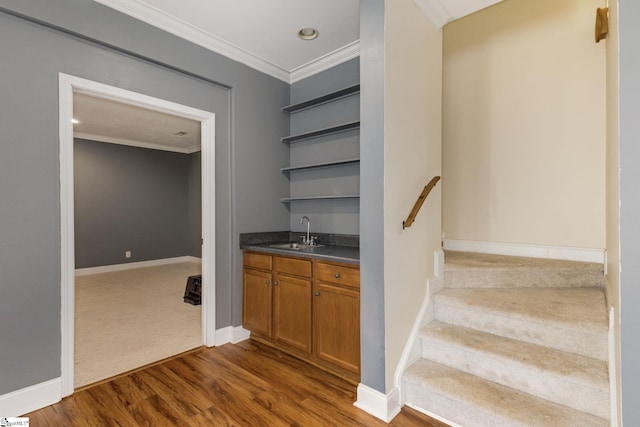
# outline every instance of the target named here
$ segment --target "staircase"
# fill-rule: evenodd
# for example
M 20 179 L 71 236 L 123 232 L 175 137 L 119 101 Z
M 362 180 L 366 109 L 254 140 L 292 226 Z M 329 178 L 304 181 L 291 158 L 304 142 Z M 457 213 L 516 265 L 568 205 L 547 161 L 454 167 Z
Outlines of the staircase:
M 569 426 L 608 426 L 610 414 L 609 385 L 607 359 L 608 314 L 603 287 L 603 267 L 599 264 L 447 251 L 445 255 L 444 289 L 433 296 L 434 320 L 422 328 L 419 339 L 421 357 L 404 372 L 402 383 L 404 399 L 407 404 L 464 427 Z

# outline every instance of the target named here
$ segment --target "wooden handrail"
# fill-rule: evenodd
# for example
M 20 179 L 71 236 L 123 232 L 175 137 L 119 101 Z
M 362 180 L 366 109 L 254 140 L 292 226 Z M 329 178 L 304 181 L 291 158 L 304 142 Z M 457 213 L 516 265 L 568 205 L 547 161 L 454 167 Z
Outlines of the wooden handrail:
M 414 221 L 416 216 L 425 200 L 433 188 L 440 179 L 440 176 L 434 176 L 428 184 L 424 188 L 422 192 L 414 204 L 413 208 L 405 221 L 403 221 L 403 229 L 410 227 Z

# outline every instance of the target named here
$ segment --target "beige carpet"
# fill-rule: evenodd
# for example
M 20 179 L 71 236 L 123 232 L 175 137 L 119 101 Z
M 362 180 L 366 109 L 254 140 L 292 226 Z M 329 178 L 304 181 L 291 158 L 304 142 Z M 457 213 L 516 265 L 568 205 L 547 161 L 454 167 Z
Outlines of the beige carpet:
M 202 345 L 201 320 L 201 306 L 194 306 L 182 301 L 188 277 L 201 273 L 201 264 L 187 262 L 167 265 L 75 277 L 75 371 L 74 384 L 76 388 L 107 378 L 197 347 Z

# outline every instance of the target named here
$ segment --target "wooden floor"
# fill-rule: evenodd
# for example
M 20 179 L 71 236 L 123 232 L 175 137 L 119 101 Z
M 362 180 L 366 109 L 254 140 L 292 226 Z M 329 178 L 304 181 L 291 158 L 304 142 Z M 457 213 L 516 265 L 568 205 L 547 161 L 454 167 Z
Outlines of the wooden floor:
M 249 340 L 235 345 L 229 344 L 214 348 L 203 348 L 81 390 L 59 403 L 25 415 L 30 421 L 31 427 L 48 426 L 190 426 L 386 426 L 382 421 L 353 406 L 356 396 L 355 387 L 340 379 L 264 345 Z M 405 406 L 390 426 L 446 427 L 445 425 Z

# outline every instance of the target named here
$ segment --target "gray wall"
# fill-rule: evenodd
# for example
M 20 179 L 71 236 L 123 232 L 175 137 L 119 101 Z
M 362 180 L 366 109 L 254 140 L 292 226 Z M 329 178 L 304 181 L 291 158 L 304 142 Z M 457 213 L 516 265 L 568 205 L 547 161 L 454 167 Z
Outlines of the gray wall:
M 619 92 L 620 148 L 620 257 L 621 261 L 620 284 L 621 314 L 621 365 L 623 426 L 636 426 L 640 425 L 640 337 L 640 249 L 640 194 L 637 187 L 640 182 L 640 57 L 640 3 L 636 0 L 619 0 L 619 59 L 620 85 Z
M 75 268 L 83 268 L 184 256 L 190 254 L 190 249 L 198 249 L 200 245 L 201 222 L 196 210 L 201 209 L 199 156 L 193 162 L 192 155 L 83 140 L 74 139 L 74 158 Z M 132 251 L 132 258 L 125 258 L 125 251 Z
M 188 212 L 187 216 L 188 232 L 188 241 L 187 254 L 196 257 L 201 257 L 201 253 L 202 207 L 202 199 L 201 195 L 202 191 L 201 162 L 201 152 L 197 152 L 189 155 L 188 178 Z
M 290 203 L 290 229 L 294 231 L 306 231 L 306 224 L 299 224 L 300 219 L 304 214 L 310 218 L 312 232 L 344 234 L 359 234 L 359 199 L 338 199 L 340 200 L 300 201 Z M 317 170 L 289 172 L 290 196 L 359 194 L 359 165 L 350 165 Z M 298 166 L 360 157 L 359 134 L 357 130 L 291 144 L 289 165 L 282 166 Z M 295 113 L 290 115 L 290 129 L 292 135 L 324 128 L 361 119 L 359 97 L 356 95 Z M 329 93 L 359 83 L 359 59 L 356 58 L 293 84 L 291 88 L 291 103 L 296 103 Z
M 62 72 L 216 113 L 216 209 L 216 320 L 218 328 L 241 324 L 241 255 L 238 242 L 238 232 L 283 230 L 288 228 L 288 211 L 278 199 L 289 190 L 276 166 L 288 160 L 288 152 L 278 139 L 288 133 L 288 118 L 278 110 L 289 101 L 289 85 L 94 2 L 86 0 L 4 0 L 0 5 L 0 76 L 0 127 L 3 131 L 0 148 L 0 339 L 4 344 L 0 356 L 0 395 L 49 380 L 60 376 L 60 209 L 58 119 L 58 73 Z M 40 22 L 35 23 L 16 16 L 17 14 Z M 70 36 L 60 29 L 73 32 Z
M 361 380 L 363 384 L 383 393 L 387 392 L 385 382 L 385 330 L 384 305 L 384 110 L 384 0 L 369 0 L 360 2 L 360 26 L 361 132 L 360 228 L 365 231 L 360 236 L 361 299 Z

